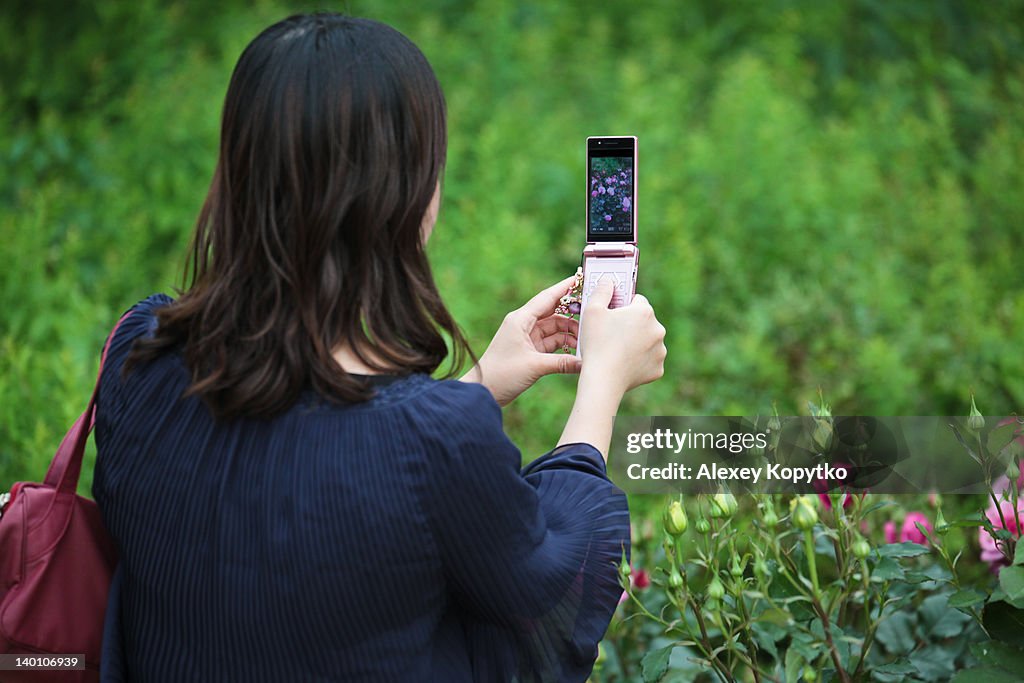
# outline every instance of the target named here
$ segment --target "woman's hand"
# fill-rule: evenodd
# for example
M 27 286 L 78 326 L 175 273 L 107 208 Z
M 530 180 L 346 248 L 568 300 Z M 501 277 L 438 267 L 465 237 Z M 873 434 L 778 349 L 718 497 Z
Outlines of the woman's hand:
M 583 373 L 588 374 L 599 374 L 609 390 L 623 393 L 635 387 L 659 379 L 663 374 L 667 350 L 664 343 L 665 329 L 656 318 L 652 306 L 643 295 L 637 294 L 629 305 L 614 309 L 608 309 L 613 293 L 613 284 L 606 279 L 597 284 L 589 299 L 582 318 L 583 359 Z
M 574 280 L 575 274 L 537 294 L 522 307 L 507 314 L 491 342 L 475 367 L 461 379 L 465 381 L 479 382 L 489 389 L 499 405 L 505 406 L 545 375 L 557 373 L 580 373 L 581 361 L 570 353 L 554 353 L 564 347 L 575 349 L 579 323 L 571 318 L 553 313 L 555 308 Z
M 606 458 L 610 444 L 613 420 L 624 393 L 637 386 L 656 380 L 663 375 L 667 351 L 664 343 L 665 329 L 658 321 L 649 302 L 641 295 L 636 295 L 629 305 L 615 309 L 608 309 L 613 293 L 613 287 L 609 281 L 598 282 L 583 312 L 583 365 L 573 408 L 558 444 L 590 443 Z

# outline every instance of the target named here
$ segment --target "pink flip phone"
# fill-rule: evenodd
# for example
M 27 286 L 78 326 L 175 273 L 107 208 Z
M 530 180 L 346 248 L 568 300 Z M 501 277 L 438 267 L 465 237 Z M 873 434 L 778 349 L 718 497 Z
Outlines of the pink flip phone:
M 637 203 L 638 145 L 636 136 L 602 137 L 587 137 L 587 186 L 586 235 L 587 243 L 582 256 L 584 277 L 581 301 L 581 323 L 591 293 L 599 281 L 610 277 L 615 287 L 610 307 L 614 308 L 630 304 L 635 293 L 639 256 L 637 241 Z M 579 337 L 577 345 L 576 356 L 582 356 L 583 338 Z

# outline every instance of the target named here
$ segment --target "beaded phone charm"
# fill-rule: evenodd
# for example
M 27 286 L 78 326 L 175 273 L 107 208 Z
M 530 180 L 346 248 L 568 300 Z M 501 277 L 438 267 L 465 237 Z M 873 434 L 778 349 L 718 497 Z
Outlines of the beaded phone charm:
M 566 294 L 562 296 L 558 304 L 555 308 L 555 313 L 560 315 L 569 316 L 578 315 L 581 310 L 582 291 L 584 276 L 582 267 L 578 267 L 575 276 L 573 283 L 569 288 Z M 567 343 L 563 345 L 562 350 L 567 353 L 571 351 Z

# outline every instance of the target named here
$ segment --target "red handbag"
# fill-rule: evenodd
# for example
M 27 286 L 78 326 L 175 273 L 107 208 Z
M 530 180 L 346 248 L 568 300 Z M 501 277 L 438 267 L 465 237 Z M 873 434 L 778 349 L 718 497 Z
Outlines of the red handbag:
M 95 682 L 99 680 L 99 663 L 106 606 L 111 579 L 118 560 L 115 546 L 104 526 L 96 503 L 76 494 L 85 446 L 94 422 L 99 376 L 87 408 L 64 436 L 42 483 L 15 482 L 5 502 L 0 495 L 0 653 L 35 655 L 44 662 L 47 655 L 84 655 L 85 670 L 9 670 L 0 672 L 0 678 L 6 683 L 65 681 Z M 115 326 L 102 352 L 100 375 L 111 340 L 127 314 Z

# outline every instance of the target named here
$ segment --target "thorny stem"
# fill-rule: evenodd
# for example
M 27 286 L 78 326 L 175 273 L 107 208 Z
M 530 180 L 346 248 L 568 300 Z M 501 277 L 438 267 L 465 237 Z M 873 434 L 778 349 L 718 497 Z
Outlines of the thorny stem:
M 857 679 L 868 657 L 874 639 L 875 633 L 881 620 L 882 610 L 884 606 L 889 584 L 884 582 L 878 605 L 879 609 L 879 618 L 875 620 L 870 619 L 870 594 L 868 597 L 867 611 L 866 612 L 869 624 L 866 630 L 861 656 L 853 673 L 853 678 Z
M 812 582 L 814 595 L 814 599 L 819 600 L 821 593 L 819 583 L 814 547 L 813 532 L 811 528 L 804 531 L 805 553 L 807 557 L 808 567 Z
M 680 622 L 685 626 L 685 630 L 674 623 L 670 623 L 661 617 L 653 614 L 632 591 L 626 591 L 630 598 L 648 618 L 659 623 L 669 632 L 676 631 L 689 638 L 697 645 L 701 652 L 712 665 L 720 678 L 727 683 L 732 679 L 716 656 L 711 655 L 712 649 L 705 630 L 701 628 L 702 639 L 698 639 L 689 629 L 684 610 L 680 608 L 681 618 Z M 695 613 L 699 614 L 698 610 L 694 609 Z
M 835 644 L 832 637 L 830 624 L 828 616 L 820 602 L 816 594 L 813 599 L 813 604 L 822 622 L 825 640 L 832 660 L 841 681 L 845 683 L 850 683 L 851 680 L 848 673 L 842 667 Z

